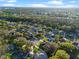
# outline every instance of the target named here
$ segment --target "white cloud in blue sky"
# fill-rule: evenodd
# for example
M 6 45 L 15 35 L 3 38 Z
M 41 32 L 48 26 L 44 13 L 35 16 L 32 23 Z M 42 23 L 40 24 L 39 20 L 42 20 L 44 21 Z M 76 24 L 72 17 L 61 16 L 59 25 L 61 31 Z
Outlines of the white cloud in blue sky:
M 52 0 L 47 2 L 49 4 L 58 5 L 62 5 L 63 3 L 63 1 L 62 0 L 58 1 L 56 0 Z
M 16 0 L 7 0 L 7 2 L 16 2 Z
M 5 4 L 1 5 L 6 7 L 7 6 L 13 7 L 11 6 L 17 6 L 14 4 Z
M 62 8 L 70 8 L 70 7 L 74 8 L 79 6 L 79 0 L 0 0 L 0 6 L 10 6 L 23 7 L 49 7 Z
M 16 2 L 16 0 L 0 0 L 0 2 Z

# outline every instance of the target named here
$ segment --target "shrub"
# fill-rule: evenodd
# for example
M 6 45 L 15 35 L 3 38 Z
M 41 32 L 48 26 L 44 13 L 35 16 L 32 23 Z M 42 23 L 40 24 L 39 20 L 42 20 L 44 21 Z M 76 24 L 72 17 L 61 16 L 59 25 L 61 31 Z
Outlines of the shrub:
M 50 57 L 49 59 L 70 59 L 70 57 L 67 52 L 66 54 L 66 51 L 62 50 L 58 50 L 55 55 L 55 56 Z
M 62 49 L 69 53 L 76 54 L 77 50 L 76 45 L 75 47 L 72 43 L 66 42 L 60 44 L 60 49 Z
M 41 43 L 39 47 L 47 53 L 47 54 L 49 58 L 52 54 L 56 53 L 55 52 L 58 48 L 58 44 L 51 42 L 52 43 L 44 42 L 42 43 Z

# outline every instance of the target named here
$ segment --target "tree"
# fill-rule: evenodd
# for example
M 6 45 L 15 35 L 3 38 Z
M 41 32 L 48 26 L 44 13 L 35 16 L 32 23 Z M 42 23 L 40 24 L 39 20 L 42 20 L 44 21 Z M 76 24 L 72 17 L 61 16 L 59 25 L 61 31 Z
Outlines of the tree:
M 39 47 L 47 53 L 48 57 L 53 56 L 51 55 L 56 53 L 55 52 L 58 48 L 59 47 L 57 43 L 51 42 L 52 43 L 46 42 L 42 42 Z
M 60 44 L 60 49 L 64 50 L 70 55 L 70 59 L 75 59 L 77 55 L 77 47 L 75 46 L 70 42 L 65 42 Z
M 77 52 L 77 47 L 75 46 L 70 42 L 63 42 L 65 43 L 60 43 L 60 49 L 62 49 L 69 53 L 74 54 Z
M 7 54 L 6 57 L 6 59 L 11 59 L 11 55 L 9 54 Z
M 50 57 L 49 59 L 70 59 L 70 57 L 67 52 L 66 54 L 66 51 L 62 50 L 58 50 L 55 55 L 55 56 Z
M 58 50 L 55 55 L 56 56 L 57 56 L 61 59 L 69 59 L 71 57 L 67 54 L 69 53 L 65 53 L 67 52 L 63 50 Z
M 60 34 L 56 34 L 55 37 L 55 42 L 58 42 L 62 37 Z
M 61 59 L 56 56 L 54 56 L 49 58 L 50 59 Z
M 12 42 L 19 46 L 21 46 L 21 47 L 27 43 L 27 42 L 26 38 L 22 37 L 18 37 L 18 39 L 14 39 L 14 42 Z

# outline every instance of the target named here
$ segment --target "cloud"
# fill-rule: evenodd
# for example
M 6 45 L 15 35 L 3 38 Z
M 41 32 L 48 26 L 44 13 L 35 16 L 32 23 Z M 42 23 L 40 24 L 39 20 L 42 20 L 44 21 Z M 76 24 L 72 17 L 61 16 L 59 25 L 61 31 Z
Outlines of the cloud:
M 0 6 L 11 7 L 36 7 L 40 8 L 41 7 L 46 8 L 50 7 L 48 8 L 78 8 L 78 6 L 73 4 L 61 5 L 55 5 L 57 6 L 51 5 L 39 4 L 32 4 L 22 5 L 10 4 L 4 4 Z
M 5 2 L 16 2 L 16 0 L 0 0 L 0 1 Z
M 28 7 L 26 6 L 31 7 L 38 7 L 38 8 L 40 7 L 49 8 L 47 7 L 52 8 L 78 8 L 78 6 L 73 4 L 60 5 L 52 5 L 40 4 L 29 4 L 25 6 Z
M 47 5 L 43 4 L 28 4 L 25 6 L 32 7 L 49 7 Z
M 56 8 L 78 8 L 78 5 L 74 4 L 77 2 L 73 0 L 72 2 L 72 0 L 70 1 L 65 2 L 64 0 L 49 0 L 48 2 L 44 2 L 49 6 L 47 7 Z
M 7 0 L 7 2 L 16 2 L 16 0 Z
M 5 7 L 9 6 L 7 7 L 13 7 L 17 5 L 14 4 L 4 4 L 1 6 L 7 6 Z
M 66 4 L 68 5 L 64 5 L 54 6 L 53 5 L 51 6 L 48 7 L 55 8 L 78 8 L 78 6 L 76 5 L 70 4 Z
M 70 1 L 70 3 L 76 3 L 76 1 L 72 0 L 74 1 Z
M 26 4 L 23 5 L 19 4 L 19 5 L 14 3 L 13 5 L 12 2 L 16 2 L 18 0 L 0 0 L 0 1 L 7 2 L 4 4 L 0 6 L 7 6 L 14 7 L 12 6 L 17 7 L 42 7 L 49 8 L 47 7 L 52 8 L 78 8 L 78 5 L 75 3 L 78 2 L 74 0 L 70 0 L 66 2 L 63 0 L 48 0 L 47 2 L 43 2 L 39 3 L 38 1 L 38 3 Z M 19 3 L 19 2 L 18 1 L 18 3 Z
M 73 4 L 68 4 L 70 5 L 64 5 L 64 8 L 78 8 L 78 6 Z
M 62 5 L 63 3 L 63 1 L 59 1 L 59 0 L 58 1 L 56 0 L 52 1 L 54 0 L 46 2 L 49 4 L 58 5 Z
M 27 7 L 25 5 L 21 5 L 15 4 L 10 4 L 6 3 L 8 4 L 0 4 L 0 6 L 5 7 Z

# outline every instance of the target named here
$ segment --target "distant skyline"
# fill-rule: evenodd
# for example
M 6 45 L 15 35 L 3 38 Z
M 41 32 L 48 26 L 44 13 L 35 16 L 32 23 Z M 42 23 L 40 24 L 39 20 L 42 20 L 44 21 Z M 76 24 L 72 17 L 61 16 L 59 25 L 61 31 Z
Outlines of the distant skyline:
M 48 8 L 46 7 L 51 8 L 79 8 L 79 0 L 0 0 L 0 7 L 39 7 Z

